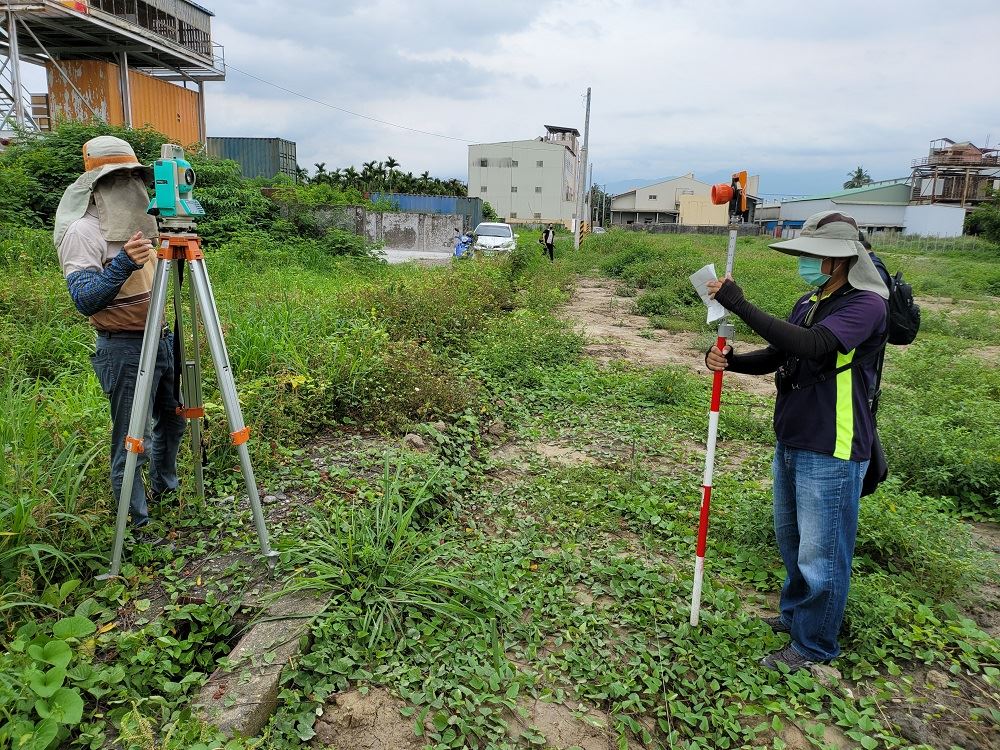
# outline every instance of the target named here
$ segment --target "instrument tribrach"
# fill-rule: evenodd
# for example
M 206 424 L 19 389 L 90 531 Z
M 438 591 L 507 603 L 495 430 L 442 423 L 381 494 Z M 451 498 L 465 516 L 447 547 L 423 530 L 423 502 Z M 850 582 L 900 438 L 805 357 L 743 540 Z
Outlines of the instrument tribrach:
M 103 579 L 119 576 L 129 503 L 135 479 L 138 457 L 144 450 L 144 437 L 149 419 L 152 383 L 167 297 L 170 272 L 174 270 L 175 362 L 181 362 L 181 403 L 176 412 L 189 421 L 194 459 L 196 486 L 200 498 L 204 498 L 204 481 L 201 455 L 204 409 L 202 395 L 199 324 L 203 327 L 215 368 L 220 393 L 228 420 L 232 442 L 237 450 L 261 550 L 269 565 L 273 565 L 276 553 L 271 550 L 247 443 L 250 434 L 243 417 L 211 285 L 209 280 L 195 218 L 204 215 L 205 211 L 193 195 L 196 176 L 181 147 L 166 143 L 154 165 L 155 193 L 147 211 L 158 219 L 160 235 L 148 314 L 143 337 L 132 410 L 125 444 L 127 451 L 124 474 L 117 511 L 114 545 L 109 573 L 97 577 Z M 191 359 L 184 358 L 183 305 L 184 263 L 190 268 L 190 313 L 192 337 Z

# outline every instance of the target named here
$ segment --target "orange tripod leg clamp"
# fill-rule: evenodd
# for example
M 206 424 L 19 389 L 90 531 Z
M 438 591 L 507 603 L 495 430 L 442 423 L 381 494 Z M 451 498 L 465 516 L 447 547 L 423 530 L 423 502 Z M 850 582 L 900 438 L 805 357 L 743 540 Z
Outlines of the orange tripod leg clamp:
M 140 454 L 144 453 L 144 443 L 143 438 L 135 438 L 130 436 L 126 436 L 125 441 L 125 446 L 128 451 L 133 453 Z
M 202 418 L 206 415 L 203 407 L 188 407 L 178 406 L 175 410 L 176 414 L 187 419 L 193 419 Z
M 232 443 L 235 447 L 241 445 L 247 442 L 250 436 L 250 431 L 248 427 L 244 427 L 244 428 L 236 432 L 231 433 Z
M 157 255 L 158 259 L 165 260 L 184 260 L 191 261 L 204 259 L 204 255 L 200 244 L 200 240 L 193 238 L 162 239 Z

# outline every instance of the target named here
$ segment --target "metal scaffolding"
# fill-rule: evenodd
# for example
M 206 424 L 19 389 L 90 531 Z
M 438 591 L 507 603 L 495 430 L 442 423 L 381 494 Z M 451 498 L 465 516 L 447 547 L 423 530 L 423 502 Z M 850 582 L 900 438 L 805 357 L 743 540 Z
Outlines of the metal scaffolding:
M 15 127 L 32 130 L 47 129 L 49 116 L 46 95 L 29 93 L 23 82 L 21 64 L 30 63 L 46 67 L 50 76 L 59 75 L 71 89 L 77 89 L 59 63 L 64 60 L 94 60 L 111 62 L 119 67 L 123 121 L 131 125 L 131 102 L 127 70 L 132 69 L 163 80 L 193 84 L 198 89 L 201 112 L 200 129 L 204 137 L 203 82 L 225 80 L 226 70 L 223 47 L 211 41 L 211 12 L 189 0 L 0 0 L 0 135 L 9 135 Z
M 1000 148 L 980 148 L 969 142 L 958 142 L 945 138 L 931 140 L 928 156 L 912 161 L 911 204 L 944 204 L 972 207 L 988 199 L 988 190 L 1000 188 Z

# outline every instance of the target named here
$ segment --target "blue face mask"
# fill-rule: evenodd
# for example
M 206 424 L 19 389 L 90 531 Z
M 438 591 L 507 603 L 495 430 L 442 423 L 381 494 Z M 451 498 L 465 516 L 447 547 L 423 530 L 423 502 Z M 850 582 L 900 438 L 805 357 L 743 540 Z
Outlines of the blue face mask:
M 823 273 L 821 269 L 822 265 L 822 259 L 806 256 L 800 256 L 798 259 L 798 272 L 801 278 L 809 285 L 815 287 L 819 287 L 826 283 L 831 277 L 830 274 Z

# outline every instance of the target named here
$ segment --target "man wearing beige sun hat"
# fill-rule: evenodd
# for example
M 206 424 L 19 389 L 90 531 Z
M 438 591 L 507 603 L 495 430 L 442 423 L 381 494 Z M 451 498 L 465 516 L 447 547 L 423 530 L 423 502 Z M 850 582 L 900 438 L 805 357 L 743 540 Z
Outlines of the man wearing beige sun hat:
M 809 216 L 798 237 L 769 246 L 797 258 L 799 275 L 814 290 L 798 299 L 786 321 L 770 315 L 746 300 L 740 287 L 729 278 L 708 283 L 714 298 L 744 321 L 769 344 L 766 348 L 740 355 L 713 346 L 706 356 L 708 369 L 754 374 L 776 373 L 777 397 L 773 424 L 777 440 L 773 466 L 774 529 L 787 573 L 781 594 L 779 615 L 763 619 L 775 632 L 791 634 L 791 645 L 765 657 L 761 664 L 775 670 L 781 665 L 793 671 L 835 658 L 840 652 L 838 637 L 847 600 L 862 484 L 870 460 L 875 431 L 868 398 L 876 378 L 877 358 L 886 341 L 888 289 L 860 239 L 855 219 L 836 210 Z
M 112 421 L 111 482 L 116 501 L 121 490 L 126 456 L 125 441 L 131 411 L 144 329 L 146 325 L 155 263 L 153 243 L 157 235 L 157 224 L 147 212 L 149 200 L 145 186 L 152 181 L 152 169 L 140 163 L 129 143 L 115 136 L 98 136 L 83 145 L 85 172 L 65 190 L 57 211 L 53 238 L 70 295 L 77 309 L 89 319 L 98 336 L 91 362 L 102 389 L 109 400 Z M 151 498 L 155 501 L 177 490 L 176 457 L 186 422 L 175 413 L 173 339 L 169 331 L 163 330 L 157 353 L 152 389 L 152 422 L 145 438 L 146 450 L 140 454 L 130 504 L 133 527 L 142 527 L 149 521 L 149 510 L 140 468 L 148 462 Z

